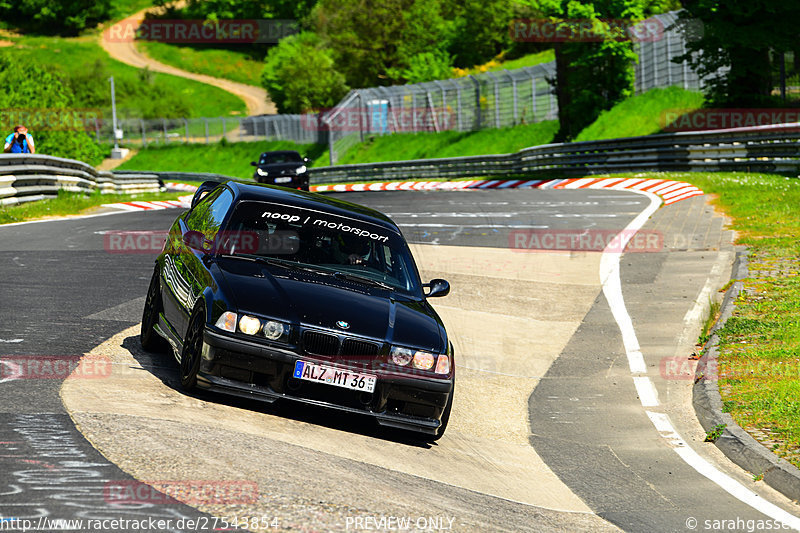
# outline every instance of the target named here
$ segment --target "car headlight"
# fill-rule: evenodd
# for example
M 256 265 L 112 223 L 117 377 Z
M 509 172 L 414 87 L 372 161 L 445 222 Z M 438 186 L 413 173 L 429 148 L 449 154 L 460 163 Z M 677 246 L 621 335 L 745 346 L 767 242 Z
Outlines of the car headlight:
M 399 366 L 405 366 L 409 364 L 412 360 L 414 356 L 414 351 L 410 349 L 406 348 L 399 347 L 393 346 L 390 352 L 390 358 L 393 363 Z
M 256 172 L 259 176 L 268 176 L 268 171 L 264 170 L 260 168 L 258 168 L 257 167 Z
M 307 168 L 304 164 L 296 169 L 296 174 L 301 174 L 306 172 L 307 170 Z
M 271 320 L 265 322 L 263 329 L 264 336 L 268 339 L 272 340 L 276 340 L 280 338 L 288 328 L 283 323 Z
M 428 352 L 420 351 L 416 351 L 414 355 L 413 362 L 414 368 L 424 370 L 429 370 L 433 367 L 435 362 L 435 358 L 434 354 Z
M 216 327 L 226 331 L 233 332 L 235 331 L 237 320 L 237 314 L 232 312 L 228 311 L 222 314 L 217 320 L 215 324 Z
M 261 327 L 261 323 L 258 318 L 247 315 L 243 315 L 239 320 L 239 327 L 240 331 L 246 334 L 250 335 L 254 335 L 258 332 Z

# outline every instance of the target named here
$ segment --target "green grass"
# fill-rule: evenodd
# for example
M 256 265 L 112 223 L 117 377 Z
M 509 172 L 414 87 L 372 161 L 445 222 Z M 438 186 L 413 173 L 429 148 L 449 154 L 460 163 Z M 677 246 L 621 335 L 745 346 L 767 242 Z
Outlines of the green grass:
M 525 55 L 518 58 L 506 60 L 501 57 L 492 60 L 482 65 L 478 65 L 468 69 L 464 69 L 454 68 L 454 76 L 475 75 L 490 71 L 492 72 L 505 69 L 509 70 L 533 66 L 543 63 L 554 61 L 555 57 L 554 50 L 549 49 L 539 52 Z
M 682 89 L 677 87 L 671 87 L 664 89 L 654 89 L 627 99 L 601 114 L 596 121 L 587 127 L 576 137 L 575 141 L 586 141 L 646 135 L 660 132 L 665 125 L 663 116 L 666 111 L 689 111 L 702 107 L 704 98 L 701 93 Z
M 247 53 L 239 50 L 218 48 L 207 45 L 180 45 L 151 41 L 141 41 L 136 45 L 151 57 L 163 63 L 168 64 L 187 71 L 227 79 L 249 85 L 260 86 L 260 77 L 264 62 L 255 60 Z
M 63 78 L 76 80 L 72 87 L 76 95 L 75 108 L 101 108 L 105 115 L 110 115 L 110 90 L 107 78 L 113 74 L 115 80 L 118 115 L 122 117 L 149 118 L 185 116 L 189 118 L 246 115 L 246 106 L 241 99 L 223 90 L 201 83 L 169 75 L 142 71 L 112 59 L 99 45 L 94 36 L 73 38 L 33 37 L 14 38 L 15 46 L 4 48 L 0 50 L 26 57 L 59 73 Z
M 153 7 L 153 0 L 113 0 L 112 5 L 111 20 L 120 20 L 143 9 Z
M 180 196 L 189 194 L 185 192 L 128 194 L 100 194 L 99 191 L 90 194 L 74 193 L 59 191 L 57 198 L 43 200 L 12 206 L 0 207 L 0 224 L 19 222 L 57 216 L 84 214 L 103 204 L 139 200 L 143 201 L 176 199 Z
M 267 142 L 217 143 L 208 145 L 202 144 L 186 144 L 155 147 L 140 150 L 139 153 L 121 165 L 117 170 L 143 170 L 217 173 L 234 177 L 248 179 L 252 178 L 254 169 L 249 162 L 255 161 L 261 152 L 276 150 L 296 150 L 316 163 L 325 147 L 319 145 L 300 145 L 286 141 Z
M 549 143 L 552 139 L 558 127 L 556 121 L 546 121 L 533 124 L 497 129 L 487 129 L 471 132 L 446 131 L 439 133 L 406 133 L 372 137 L 348 150 L 336 164 L 345 164 L 431 158 L 454 157 L 474 155 L 511 153 L 526 147 Z M 330 158 L 326 150 L 321 157 L 315 160 L 315 166 L 327 166 Z

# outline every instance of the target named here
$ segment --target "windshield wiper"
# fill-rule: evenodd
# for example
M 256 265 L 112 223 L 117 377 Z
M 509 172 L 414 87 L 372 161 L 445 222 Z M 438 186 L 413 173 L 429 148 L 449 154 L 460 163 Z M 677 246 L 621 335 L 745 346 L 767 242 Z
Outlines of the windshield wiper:
M 354 274 L 338 271 L 336 271 L 333 275 L 338 278 L 378 287 L 386 289 L 390 291 L 394 291 L 395 287 L 385 283 L 366 277 Z
M 221 256 L 226 257 L 240 258 L 252 261 L 260 262 L 292 269 L 305 271 L 329 276 L 334 274 L 326 270 L 287 260 L 272 257 L 248 254 L 220 254 Z

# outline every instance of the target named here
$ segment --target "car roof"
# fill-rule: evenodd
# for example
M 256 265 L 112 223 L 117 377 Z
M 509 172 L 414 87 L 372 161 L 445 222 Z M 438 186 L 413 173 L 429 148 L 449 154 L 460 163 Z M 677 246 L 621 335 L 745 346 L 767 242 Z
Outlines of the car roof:
M 286 155 L 284 154 L 300 155 L 299 152 L 290 150 L 283 150 L 279 151 L 272 151 L 262 152 L 261 156 L 268 155 Z
M 400 235 L 399 228 L 390 218 L 376 210 L 357 204 L 315 193 L 283 188 L 260 184 L 235 181 L 224 182 L 234 193 L 235 201 L 269 201 L 303 208 L 323 211 L 375 224 L 391 230 Z

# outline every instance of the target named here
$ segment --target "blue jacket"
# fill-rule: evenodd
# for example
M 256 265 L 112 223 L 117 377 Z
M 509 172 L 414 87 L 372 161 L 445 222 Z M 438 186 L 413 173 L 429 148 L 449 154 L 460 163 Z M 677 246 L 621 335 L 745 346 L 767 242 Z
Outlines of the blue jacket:
M 11 153 L 30 153 L 29 143 L 33 141 L 32 136 L 28 133 L 23 141 L 22 145 L 21 147 L 19 143 L 15 142 L 14 133 L 7 135 L 4 143 L 11 144 Z

